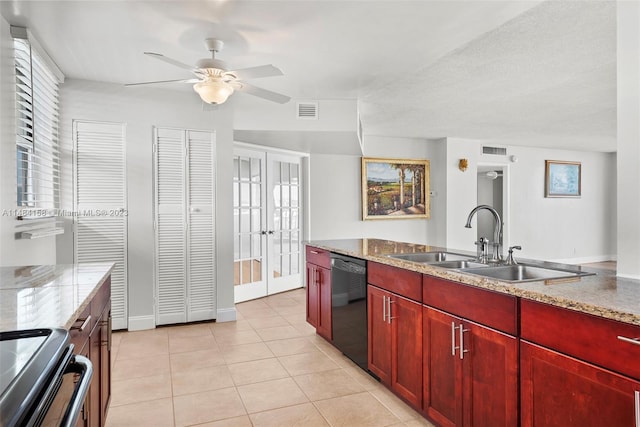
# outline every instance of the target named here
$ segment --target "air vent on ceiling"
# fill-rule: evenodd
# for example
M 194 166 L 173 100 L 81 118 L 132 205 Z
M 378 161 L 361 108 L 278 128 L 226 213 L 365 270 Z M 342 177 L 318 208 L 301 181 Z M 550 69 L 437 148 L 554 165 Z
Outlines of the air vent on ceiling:
M 318 102 L 298 102 L 296 105 L 296 109 L 297 119 L 305 119 L 318 120 Z
M 500 155 L 504 156 L 507 155 L 507 149 L 504 147 L 497 147 L 483 146 L 482 149 L 482 154 L 496 155 Z

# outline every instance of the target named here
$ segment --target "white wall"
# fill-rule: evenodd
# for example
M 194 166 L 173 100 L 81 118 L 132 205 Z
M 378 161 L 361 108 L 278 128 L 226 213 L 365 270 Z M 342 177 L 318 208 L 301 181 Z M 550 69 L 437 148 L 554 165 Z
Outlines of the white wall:
M 318 104 L 318 119 L 297 119 L 296 104 L 298 100 L 293 100 L 286 104 L 276 104 L 240 94 L 237 96 L 244 97 L 238 99 L 236 113 L 234 117 L 234 130 L 250 130 L 254 129 L 266 131 L 351 131 L 355 133 L 357 122 L 357 105 L 355 100 L 317 100 Z
M 504 157 L 502 161 L 507 165 L 506 178 L 509 182 L 509 209 L 506 216 L 508 230 L 506 244 L 523 246 L 521 256 L 538 259 L 563 261 L 573 263 L 615 259 L 615 184 L 611 178 L 615 170 L 615 154 L 590 152 L 545 149 L 513 146 L 507 146 L 508 154 L 518 156 L 518 163 L 511 163 Z M 490 163 L 499 162 L 500 156 L 481 155 L 479 142 L 450 138 L 447 143 L 448 188 L 447 215 L 447 247 L 475 251 L 476 229 L 476 218 L 471 229 L 463 228 L 468 214 L 476 204 L 476 175 L 478 162 Z M 578 198 L 544 198 L 545 160 L 557 160 L 578 161 L 582 163 L 582 196 Z M 469 168 L 465 173 L 457 169 L 458 158 L 469 158 Z
M 17 209 L 16 176 L 16 138 L 15 97 L 15 79 L 13 45 L 9 24 L 0 17 L 0 91 L 1 95 L 0 100 L 0 266 L 39 264 L 56 264 L 55 237 L 49 237 L 31 240 L 15 240 L 15 227 L 20 223 L 10 211 Z
M 640 115 L 640 1 L 617 1 L 617 134 L 618 142 L 617 180 L 618 200 L 617 229 L 618 275 L 640 279 Z
M 426 243 L 428 223 L 425 219 L 362 220 L 361 201 L 361 156 L 313 154 L 310 157 L 310 215 L 311 233 L 309 237 L 313 240 L 370 237 L 417 243 Z M 365 156 L 372 157 L 430 159 L 431 155 L 430 150 L 431 146 L 426 140 L 416 139 L 375 137 L 368 136 L 365 140 Z
M 129 317 L 137 320 L 139 324 L 152 321 L 154 313 L 153 263 L 154 243 L 153 216 L 153 181 L 152 132 L 153 126 L 183 128 L 216 131 L 216 181 L 216 229 L 218 310 L 234 317 L 233 309 L 232 212 L 230 208 L 232 201 L 231 187 L 232 179 L 232 101 L 215 111 L 202 111 L 202 105 L 193 93 L 173 90 L 145 88 L 126 88 L 120 85 L 69 79 L 61 87 L 61 140 L 63 144 L 66 165 L 70 165 L 72 141 L 71 127 L 73 119 L 121 122 L 126 123 L 128 206 L 128 247 Z M 61 262 L 73 262 L 73 244 L 71 232 L 58 237 L 58 257 Z M 71 197 L 73 183 L 71 170 L 66 168 L 63 175 L 64 208 L 72 210 L 73 206 Z

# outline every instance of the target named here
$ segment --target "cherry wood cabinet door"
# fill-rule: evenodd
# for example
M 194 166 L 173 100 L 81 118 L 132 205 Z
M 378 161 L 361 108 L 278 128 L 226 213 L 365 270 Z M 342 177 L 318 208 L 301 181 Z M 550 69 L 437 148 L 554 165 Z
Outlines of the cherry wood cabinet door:
M 317 267 L 316 269 L 318 292 L 318 306 L 317 333 L 330 341 L 332 340 L 332 301 L 331 278 L 331 270 L 323 267 Z
M 640 409 L 640 382 L 531 343 L 521 340 L 521 427 L 607 427 L 622 426 L 633 427 L 639 425 Z
M 422 305 L 414 301 L 392 294 L 388 303 L 392 337 L 391 351 L 392 357 L 392 367 L 391 388 L 418 409 L 422 407 L 422 312 Z
M 423 409 L 426 414 L 440 425 L 444 427 L 462 425 L 463 418 L 462 395 L 462 365 L 456 348 L 456 330 L 452 329 L 462 321 L 461 319 L 423 305 Z
M 518 426 L 518 340 L 514 337 L 469 321 L 461 323 L 463 327 L 462 341 L 458 340 L 458 345 L 463 347 L 463 357 L 462 361 L 463 371 L 463 425 L 477 427 L 505 427 Z
M 103 424 L 101 418 L 101 409 L 100 382 L 101 378 L 100 374 L 101 364 L 101 336 L 100 332 L 99 319 L 89 336 L 89 358 L 93 366 L 93 374 L 90 387 L 88 392 L 89 400 L 88 426 L 93 427 L 101 427 Z
M 318 324 L 319 308 L 319 286 L 317 280 L 317 267 L 313 264 L 307 263 L 306 266 L 307 290 L 306 288 L 307 296 L 307 322 L 317 328 Z
M 111 314 L 111 301 L 109 300 L 106 305 L 102 314 L 100 325 L 101 342 L 100 371 L 99 373 L 100 377 L 101 412 L 102 426 L 105 423 L 110 401 L 111 391 L 111 325 L 112 321 Z
M 368 318 L 368 367 L 370 371 L 380 378 L 381 382 L 388 385 L 391 385 L 392 356 L 391 358 L 392 351 L 391 326 L 387 319 L 387 310 L 388 304 L 386 299 L 390 297 L 390 293 L 372 286 L 368 286 L 367 314 Z

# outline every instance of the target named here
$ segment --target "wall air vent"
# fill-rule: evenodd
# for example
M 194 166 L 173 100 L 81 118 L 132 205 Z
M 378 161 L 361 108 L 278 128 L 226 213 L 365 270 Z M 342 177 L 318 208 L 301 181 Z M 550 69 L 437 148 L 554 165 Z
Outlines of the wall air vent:
M 497 155 L 506 156 L 507 154 L 507 149 L 504 147 L 497 147 L 483 146 L 482 149 L 482 154 Z
M 297 102 L 296 105 L 296 109 L 297 119 L 316 120 L 318 119 L 318 102 Z

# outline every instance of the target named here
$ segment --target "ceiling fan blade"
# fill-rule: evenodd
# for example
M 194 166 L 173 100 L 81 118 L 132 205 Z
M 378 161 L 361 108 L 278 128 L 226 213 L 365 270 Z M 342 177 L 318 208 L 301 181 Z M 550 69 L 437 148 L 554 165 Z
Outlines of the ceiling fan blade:
M 194 70 L 194 67 L 190 65 L 181 62 L 170 58 L 158 53 L 148 52 L 144 52 L 145 55 L 152 57 L 173 65 L 182 68 L 192 71 Z
M 233 86 L 236 90 L 260 97 L 264 99 L 278 103 L 283 104 L 287 103 L 291 98 L 288 96 L 260 88 L 243 82 Z
M 196 79 L 176 79 L 178 80 L 173 80 L 155 81 L 147 82 L 135 83 L 125 84 L 125 86 L 133 86 L 146 85 L 154 84 L 175 83 L 197 83 L 201 81 L 202 80 Z
M 266 65 L 236 70 L 227 72 L 226 74 L 230 74 L 234 76 L 239 80 L 244 80 L 258 78 L 275 76 L 279 76 L 283 75 L 283 71 L 270 64 Z

